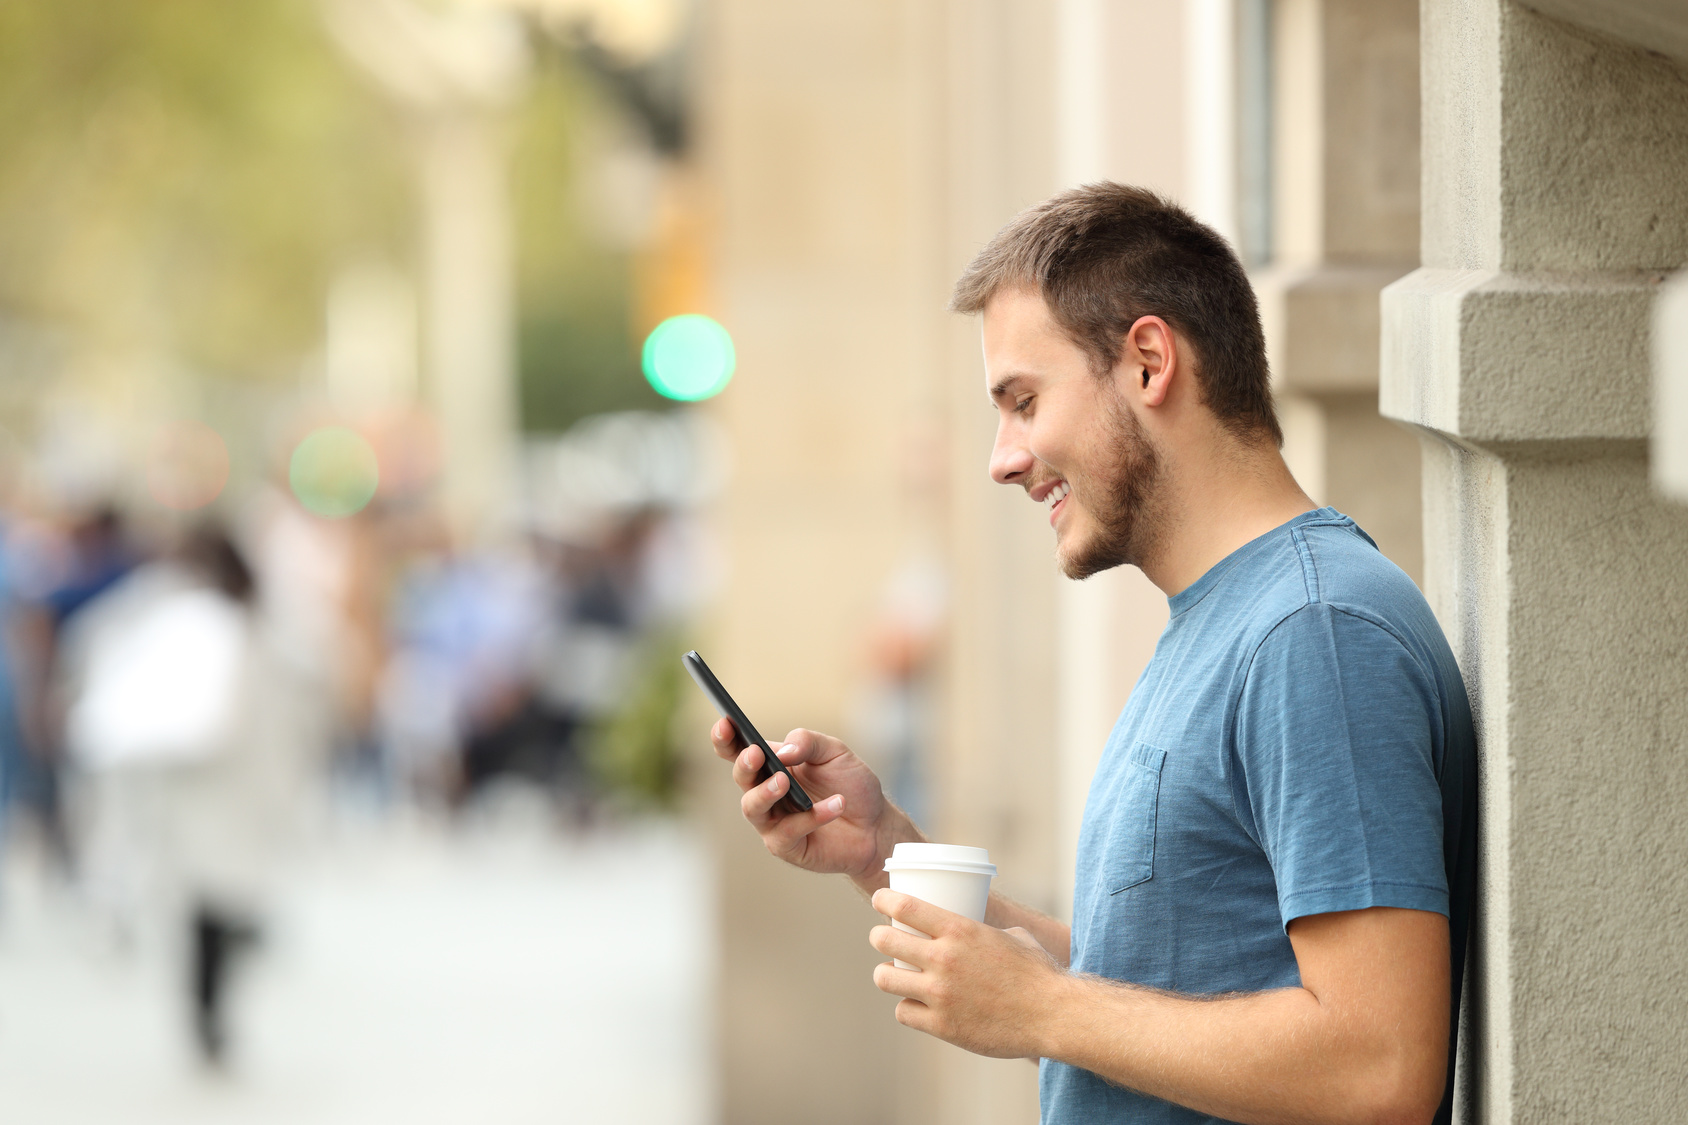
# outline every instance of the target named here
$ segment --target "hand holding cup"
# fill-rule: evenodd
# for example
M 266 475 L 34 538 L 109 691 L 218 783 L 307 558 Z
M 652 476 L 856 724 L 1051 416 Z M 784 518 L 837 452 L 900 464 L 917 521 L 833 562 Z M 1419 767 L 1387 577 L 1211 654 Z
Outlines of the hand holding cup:
M 917 842 L 895 844 L 892 856 L 884 862 L 891 889 L 925 901 L 946 910 L 980 922 L 984 921 L 989 895 L 990 883 L 996 872 L 986 849 L 966 846 Z M 894 920 L 892 925 L 906 932 L 920 934 L 918 930 Z M 896 959 L 897 968 L 914 969 L 912 965 Z

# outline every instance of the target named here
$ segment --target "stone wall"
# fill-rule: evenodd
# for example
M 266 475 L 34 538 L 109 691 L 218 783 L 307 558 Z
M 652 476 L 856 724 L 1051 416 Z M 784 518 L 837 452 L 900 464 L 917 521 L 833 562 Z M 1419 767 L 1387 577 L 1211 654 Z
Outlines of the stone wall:
M 1688 257 L 1688 78 L 1679 61 L 1605 35 L 1613 8 L 1664 16 L 1670 5 L 1553 3 L 1554 11 L 1594 25 L 1577 26 L 1508 0 L 1433 0 L 1424 6 L 1424 267 L 1383 292 L 1383 410 L 1425 433 L 1425 586 L 1462 663 L 1477 711 L 1482 749 L 1481 894 L 1462 1074 L 1465 1120 L 1675 1121 L 1687 1109 L 1688 1029 L 1676 998 L 1688 982 L 1688 944 L 1673 921 L 1688 912 L 1688 878 L 1670 857 L 1688 852 L 1688 776 L 1679 769 L 1688 747 L 1688 513 L 1653 496 L 1647 474 L 1649 313 L 1660 279 Z

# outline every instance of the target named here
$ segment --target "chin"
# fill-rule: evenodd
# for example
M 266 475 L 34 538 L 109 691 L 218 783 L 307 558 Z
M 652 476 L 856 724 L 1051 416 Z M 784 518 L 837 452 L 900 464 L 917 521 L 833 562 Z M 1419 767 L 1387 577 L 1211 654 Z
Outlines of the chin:
M 1122 565 L 1124 560 L 1115 556 L 1115 552 L 1109 550 L 1107 545 L 1093 540 L 1076 544 L 1071 547 L 1058 543 L 1055 557 L 1058 568 L 1066 578 L 1079 581 L 1106 570 Z
M 1065 535 L 1058 534 L 1055 552 L 1055 560 L 1060 571 L 1067 578 L 1078 581 L 1123 565 L 1136 565 L 1139 554 L 1133 548 L 1134 533 L 1141 530 L 1141 523 L 1132 511 L 1126 510 L 1116 525 L 1092 520 L 1081 521 Z
M 1081 581 L 1094 575 L 1121 565 L 1122 560 L 1085 556 L 1074 559 L 1058 557 L 1057 562 L 1063 576 L 1074 581 Z

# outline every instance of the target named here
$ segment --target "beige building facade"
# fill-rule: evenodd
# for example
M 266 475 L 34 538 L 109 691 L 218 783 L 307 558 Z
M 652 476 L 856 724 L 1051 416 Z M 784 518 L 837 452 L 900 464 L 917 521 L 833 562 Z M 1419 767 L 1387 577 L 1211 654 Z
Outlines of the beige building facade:
M 733 547 L 731 573 L 711 636 L 710 659 L 771 734 L 799 725 L 849 735 L 875 672 L 871 636 L 899 573 L 933 558 L 944 576 L 942 643 L 920 676 L 934 723 L 925 763 L 933 832 L 990 846 L 1012 893 L 1053 908 L 1059 882 L 1048 739 L 1056 711 L 1054 583 L 1036 509 L 989 485 L 984 469 L 993 423 L 979 372 L 976 327 L 943 312 L 951 279 L 1008 214 L 1054 191 L 1050 16 L 1044 4 L 953 5 L 892 0 L 843 6 L 731 0 L 707 8 L 701 144 L 717 227 L 714 285 L 719 314 L 739 341 L 740 373 L 715 410 L 735 449 L 736 471 L 717 524 Z M 722 875 L 722 1120 L 841 1122 L 1023 1120 L 1036 1113 L 1035 1073 L 1027 1063 L 980 1061 L 899 1027 L 869 977 L 878 958 L 865 939 L 877 916 L 841 879 L 806 876 L 773 862 L 739 820 L 731 784 L 711 774 L 702 801 L 718 828 Z M 768 1054 L 796 1051 L 798 1065 L 768 1068 Z
M 1408 430 L 1378 415 L 1379 291 L 1417 265 L 1419 233 L 1418 6 L 1415 0 L 1276 0 L 1273 29 L 1273 233 L 1270 265 L 1255 274 L 1291 468 L 1310 495 L 1351 515 L 1410 576 L 1420 577 L 1422 557 L 1417 441 Z
M 1470 678 L 1484 739 L 1484 890 L 1463 1073 L 1466 1120 L 1672 1120 L 1685 1063 L 1657 989 L 1688 971 L 1687 944 L 1667 926 L 1688 897 L 1671 855 L 1683 855 L 1684 654 L 1686 512 L 1657 493 L 1688 494 L 1687 457 L 1658 453 L 1671 432 L 1688 438 L 1687 295 L 1657 282 L 1688 259 L 1683 51 L 1647 54 L 1623 35 L 1664 51 L 1681 29 L 1665 0 L 1523 6 L 1511 0 L 869 0 L 851 5 L 721 0 L 704 7 L 700 172 L 713 217 L 712 310 L 735 332 L 741 373 L 712 409 L 734 448 L 735 476 L 715 516 L 732 562 L 705 653 L 772 737 L 797 724 L 855 737 L 878 670 L 874 638 L 902 574 L 930 563 L 943 577 L 937 644 L 917 678 L 925 705 L 926 826 L 938 838 L 990 847 L 1005 891 L 1057 914 L 1068 909 L 1077 829 L 1091 770 L 1166 618 L 1166 599 L 1131 568 L 1075 583 L 1056 577 L 1044 512 L 985 476 L 994 418 L 984 398 L 976 322 L 944 313 L 949 285 L 971 256 L 1014 212 L 1064 186 L 1104 178 L 1150 185 L 1184 202 L 1243 248 L 1260 293 L 1290 464 L 1313 497 L 1350 513 L 1428 593 Z M 740 820 L 725 771 L 700 772 L 700 794 L 720 855 L 722 1121 L 987 1123 L 1036 1120 L 1035 1071 L 1025 1063 L 979 1059 L 899 1027 L 870 981 L 872 912 L 841 879 L 806 876 L 770 860 Z

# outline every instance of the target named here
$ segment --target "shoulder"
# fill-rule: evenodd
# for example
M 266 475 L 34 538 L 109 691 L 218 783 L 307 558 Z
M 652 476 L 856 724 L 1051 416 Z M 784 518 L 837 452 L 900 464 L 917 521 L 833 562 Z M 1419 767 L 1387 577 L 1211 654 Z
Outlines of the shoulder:
M 1418 586 L 1393 562 L 1387 558 L 1351 519 L 1334 513 L 1331 519 L 1312 522 L 1296 530 L 1295 537 L 1306 583 L 1309 609 L 1316 604 L 1354 624 L 1346 632 L 1362 636 L 1378 631 L 1388 634 L 1422 662 L 1440 664 L 1451 658 L 1441 628 Z
M 1428 608 L 1413 581 L 1377 549 L 1374 543 L 1352 520 L 1329 508 L 1299 519 L 1259 545 L 1253 556 L 1226 576 L 1225 612 L 1241 627 L 1251 650 L 1287 631 L 1291 633 L 1333 613 L 1346 613 L 1390 632 L 1403 632 L 1398 626 L 1428 615 Z
M 1235 654 L 1237 672 L 1244 674 L 1263 649 L 1279 651 L 1335 641 L 1340 648 L 1398 645 L 1424 665 L 1440 663 L 1439 649 L 1445 646 L 1439 627 L 1418 588 L 1352 520 L 1331 508 L 1310 512 L 1240 552 L 1205 593 L 1191 623 L 1210 637 L 1227 636 Z
M 1392 610 L 1417 608 L 1424 600 L 1414 582 L 1376 547 L 1375 543 L 1347 516 L 1334 515 L 1327 519 L 1309 522 L 1293 529 L 1291 537 L 1297 550 L 1309 600 L 1388 614 Z
M 1348 518 L 1334 512 L 1291 529 L 1302 593 L 1300 603 L 1279 614 L 1258 638 L 1241 673 L 1247 691 L 1279 700 L 1357 691 L 1375 702 L 1391 694 L 1423 700 L 1447 694 L 1458 675 L 1439 625 L 1418 587 Z

